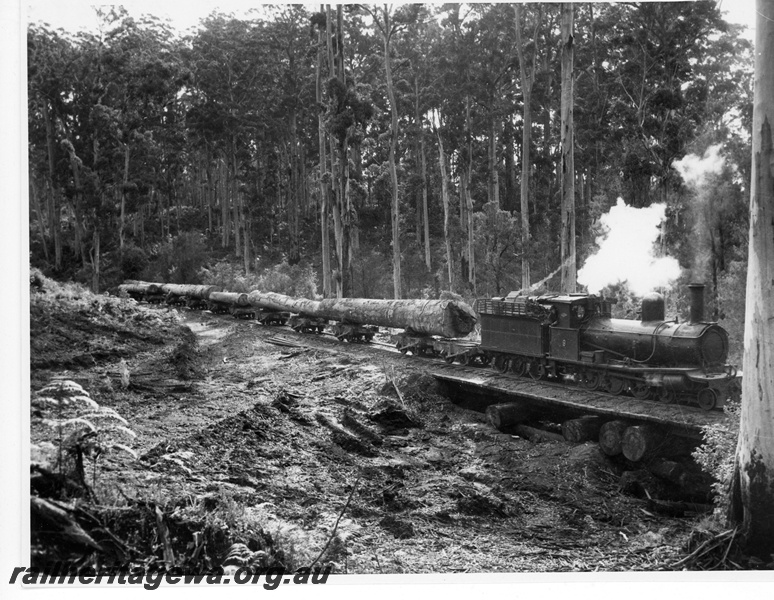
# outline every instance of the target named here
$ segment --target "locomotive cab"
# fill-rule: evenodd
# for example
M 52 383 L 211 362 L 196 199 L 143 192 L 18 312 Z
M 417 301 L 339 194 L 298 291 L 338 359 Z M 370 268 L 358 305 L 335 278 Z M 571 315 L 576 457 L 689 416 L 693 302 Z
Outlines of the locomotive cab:
M 540 302 L 549 306 L 549 318 L 547 323 L 549 331 L 549 356 L 556 359 L 578 361 L 580 357 L 580 328 L 597 310 L 596 297 L 584 294 L 572 294 L 564 296 L 558 296 L 546 299 Z

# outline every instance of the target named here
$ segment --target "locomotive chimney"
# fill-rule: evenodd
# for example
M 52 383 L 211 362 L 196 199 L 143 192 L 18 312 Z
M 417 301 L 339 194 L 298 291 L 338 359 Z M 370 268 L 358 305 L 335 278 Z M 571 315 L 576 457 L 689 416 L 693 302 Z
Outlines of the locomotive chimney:
M 704 321 L 704 292 L 705 284 L 693 283 L 688 285 L 691 295 L 690 318 L 690 323 L 700 323 Z

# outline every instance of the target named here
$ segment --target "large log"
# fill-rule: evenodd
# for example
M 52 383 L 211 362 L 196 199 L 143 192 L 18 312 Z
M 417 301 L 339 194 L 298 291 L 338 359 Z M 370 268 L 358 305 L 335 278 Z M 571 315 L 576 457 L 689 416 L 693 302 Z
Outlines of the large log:
M 645 458 L 684 456 L 690 454 L 697 444 L 695 440 L 667 434 L 652 427 L 641 425 L 636 425 L 626 429 L 621 442 L 622 454 L 630 461 L 637 462 Z
M 191 297 L 206 300 L 209 298 L 210 293 L 217 291 L 221 291 L 221 288 L 217 286 L 207 285 L 185 284 L 168 284 L 162 284 L 161 289 L 164 293 L 179 297 Z
M 618 420 L 614 420 L 603 424 L 599 433 L 599 445 L 603 452 L 608 456 L 616 456 L 621 454 L 622 450 L 621 446 L 623 435 L 628 426 L 626 422 Z
M 214 291 L 210 291 L 208 299 L 212 302 L 217 302 L 228 305 L 246 307 L 251 306 L 248 298 L 248 294 L 244 293 Z
M 603 424 L 601 418 L 596 416 L 586 416 L 579 418 L 566 421 L 562 423 L 562 434 L 567 441 L 574 443 L 580 443 L 591 440 L 596 441 L 599 436 L 600 430 Z
M 138 281 L 127 281 L 117 287 L 118 289 L 125 292 L 130 295 L 135 295 L 156 294 L 161 293 L 161 284 Z
M 535 416 L 535 409 L 524 403 L 506 403 L 504 404 L 497 404 L 488 406 L 485 411 L 487 420 L 492 427 L 500 431 L 529 420 Z
M 310 316 L 362 325 L 372 325 L 409 330 L 415 333 L 453 338 L 465 336 L 472 331 L 477 319 L 474 310 L 465 303 L 452 300 L 395 300 L 347 298 L 316 301 L 302 298 L 293 298 L 276 293 L 253 291 L 248 295 L 251 305 Z
M 565 443 L 566 441 L 561 434 L 551 432 L 536 428 L 521 424 L 513 426 L 513 433 L 534 443 L 558 442 Z

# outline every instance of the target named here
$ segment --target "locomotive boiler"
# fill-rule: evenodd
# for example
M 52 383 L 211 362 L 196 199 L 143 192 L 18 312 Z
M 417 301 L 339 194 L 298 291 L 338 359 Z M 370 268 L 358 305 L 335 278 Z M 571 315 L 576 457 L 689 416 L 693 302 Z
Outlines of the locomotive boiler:
M 550 376 L 573 378 L 588 390 L 601 389 L 613 394 L 628 392 L 640 399 L 653 398 L 669 404 L 684 398 L 706 410 L 722 406 L 727 397 L 736 374 L 733 368 L 725 364 L 728 352 L 728 334 L 717 323 L 705 322 L 703 312 L 703 285 L 692 283 L 690 321 L 665 320 L 664 297 L 654 291 L 642 300 L 641 318 L 637 320 L 611 318 L 610 302 L 594 295 L 576 294 L 529 297 L 512 294 L 504 298 L 478 301 L 477 308 L 481 318 L 481 350 L 493 357 L 494 367 L 503 372 L 510 371 L 520 375 L 528 374 L 537 379 Z

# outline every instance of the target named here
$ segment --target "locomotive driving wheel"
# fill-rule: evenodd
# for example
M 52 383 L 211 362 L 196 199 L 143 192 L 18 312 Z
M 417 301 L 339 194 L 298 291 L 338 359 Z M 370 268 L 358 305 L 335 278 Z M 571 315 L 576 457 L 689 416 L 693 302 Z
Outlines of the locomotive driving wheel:
M 650 388 L 646 382 L 641 381 L 634 384 L 630 389 L 634 397 L 642 400 L 646 399 L 650 396 L 651 392 Z
M 530 362 L 528 366 L 528 372 L 530 376 L 533 380 L 541 380 L 546 379 L 547 375 L 547 370 L 545 366 L 542 362 L 536 360 Z
M 497 356 L 494 358 L 493 365 L 494 369 L 500 373 L 505 373 L 509 370 L 510 364 L 510 359 L 504 356 Z
M 609 393 L 613 395 L 620 395 L 624 390 L 626 386 L 626 382 L 622 379 L 617 377 L 608 377 L 605 382 L 605 390 Z
M 468 353 L 464 353 L 460 355 L 459 356 L 459 360 L 460 364 L 466 366 L 470 365 L 471 359 L 469 354 Z
M 698 392 L 697 397 L 697 402 L 700 408 L 707 411 L 712 410 L 716 406 L 717 402 L 717 394 L 716 390 L 709 388 L 704 388 Z
M 511 370 L 516 376 L 521 377 L 525 375 L 527 371 L 527 361 L 522 357 L 514 357 L 511 362 Z
M 659 403 L 667 404 L 671 404 L 675 403 L 677 399 L 677 395 L 673 390 L 669 390 L 664 388 L 662 388 L 658 396 Z
M 591 391 L 595 391 L 600 388 L 601 382 L 601 377 L 599 373 L 595 371 L 585 371 L 581 376 L 581 385 L 586 389 Z

